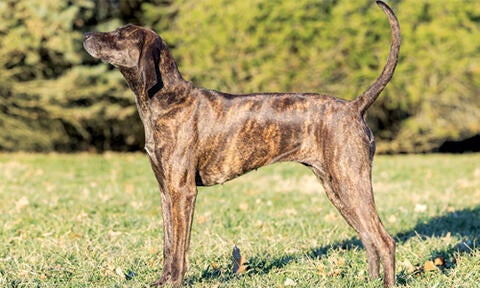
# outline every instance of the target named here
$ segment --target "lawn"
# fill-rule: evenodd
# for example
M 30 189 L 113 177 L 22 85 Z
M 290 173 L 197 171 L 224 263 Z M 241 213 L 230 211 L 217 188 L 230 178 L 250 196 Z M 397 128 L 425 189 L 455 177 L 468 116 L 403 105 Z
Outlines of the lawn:
M 160 276 L 162 259 L 162 234 L 160 196 L 146 156 L 142 154 L 67 154 L 0 154 L 0 287 L 144 287 Z M 368 281 L 365 253 L 356 235 L 328 201 L 319 182 L 307 168 L 293 163 L 281 163 L 257 170 L 223 185 L 199 189 L 189 257 L 190 267 L 185 279 L 185 285 L 199 287 L 382 287 L 381 280 Z M 378 211 L 387 229 L 397 241 L 397 282 L 400 287 L 474 287 L 480 283 L 480 154 L 464 155 L 422 155 L 376 156 L 373 179 Z M 249 270 L 238 275 L 232 273 L 232 248 L 235 243 L 249 262 Z

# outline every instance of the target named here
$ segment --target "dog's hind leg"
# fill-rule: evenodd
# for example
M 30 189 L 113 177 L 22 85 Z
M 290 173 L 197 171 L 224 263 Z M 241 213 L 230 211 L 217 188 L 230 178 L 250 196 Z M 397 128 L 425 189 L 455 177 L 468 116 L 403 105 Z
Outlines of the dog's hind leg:
M 384 283 L 385 287 L 393 286 L 395 282 L 395 242 L 385 229 L 376 211 L 371 183 L 371 161 L 364 161 L 370 158 L 367 150 L 364 157 L 349 153 L 348 157 L 341 157 L 335 156 L 335 161 L 325 161 L 331 164 L 324 169 L 318 169 L 313 166 L 313 170 L 323 183 L 327 196 L 349 224 L 356 230 L 360 237 L 366 251 L 370 278 L 378 278 L 379 274 L 379 259 L 382 259 L 384 270 Z M 362 159 L 354 159 L 358 157 Z

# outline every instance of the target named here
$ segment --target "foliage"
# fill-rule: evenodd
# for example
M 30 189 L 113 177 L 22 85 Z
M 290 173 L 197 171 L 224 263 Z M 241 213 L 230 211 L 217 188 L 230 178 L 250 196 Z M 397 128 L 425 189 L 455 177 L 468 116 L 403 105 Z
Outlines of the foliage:
M 213 9 L 208 1 L 185 1 L 181 7 L 175 26 L 163 34 L 175 47 L 174 51 L 184 73 L 195 82 L 208 87 L 236 92 L 271 91 L 316 91 L 350 99 L 355 98 L 377 77 L 385 61 L 390 41 L 390 29 L 383 13 L 368 1 L 264 1 L 248 0 L 223 3 L 219 9 Z M 480 44 L 477 40 L 480 36 L 480 7 L 473 1 L 450 1 L 444 2 L 402 0 L 392 3 L 401 24 L 403 38 L 400 63 L 393 79 L 380 99 L 370 110 L 369 117 L 371 125 L 380 139 L 378 147 L 381 152 L 413 152 L 430 151 L 442 144 L 445 139 L 462 139 L 480 133 L 479 121 L 480 117 Z
M 427 151 L 439 145 L 446 139 L 463 139 L 480 133 L 480 66 L 480 43 L 474 39 L 480 39 L 480 6 L 473 1 L 447 1 L 440 3 L 425 1 L 411 1 L 403 0 L 398 7 L 401 14 L 403 37 L 402 56 L 399 68 L 390 89 L 385 93 L 381 104 L 375 112 L 381 110 L 402 115 L 398 128 L 390 137 L 395 139 L 389 148 L 392 151 Z
M 0 3 L 0 150 L 61 151 L 84 150 L 136 150 L 143 146 L 142 129 L 135 110 L 132 96 L 118 72 L 95 60 L 84 52 L 81 43 L 83 31 L 110 30 L 128 22 L 152 27 L 167 40 L 184 76 L 199 86 L 237 93 L 264 91 L 312 91 L 352 99 L 361 94 L 380 72 L 388 54 L 390 31 L 385 15 L 370 1 L 256 0 L 228 1 L 158 0 L 101 1 L 87 0 L 5 0 Z M 377 136 L 379 152 L 419 152 L 436 150 L 446 139 L 461 140 L 480 133 L 480 87 L 480 6 L 470 0 L 441 2 L 427 1 L 399 0 L 390 1 L 401 23 L 402 33 L 401 59 L 394 78 L 375 105 L 369 111 L 369 122 Z
M 109 71 L 105 65 L 93 66 L 91 58 L 86 56 L 81 44 L 82 36 L 79 30 L 94 21 L 102 21 L 103 26 L 112 27 L 117 26 L 119 22 L 115 20 L 107 21 L 111 14 L 115 15 L 115 9 L 110 9 L 102 13 L 103 1 L 96 2 L 84 0 L 70 1 L 49 0 L 19 1 L 0 2 L 2 6 L 0 17 L 3 21 L 0 28 L 0 59 L 5 59 L 0 67 L 0 85 L 2 94 L 0 100 L 0 129 L 6 133 L 0 133 L 0 148 L 4 150 L 50 151 L 55 150 L 65 151 L 93 149 L 99 151 L 110 149 L 123 150 L 138 149 L 142 139 L 142 132 L 131 97 L 121 76 L 115 71 Z

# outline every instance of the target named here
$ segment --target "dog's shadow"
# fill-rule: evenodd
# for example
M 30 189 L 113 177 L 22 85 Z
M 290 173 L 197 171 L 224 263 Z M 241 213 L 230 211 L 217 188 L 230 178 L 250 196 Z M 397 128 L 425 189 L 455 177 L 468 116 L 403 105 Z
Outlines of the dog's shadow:
M 460 239 L 455 245 L 447 244 L 441 249 L 435 249 L 431 251 L 431 260 L 440 256 L 448 262 L 441 267 L 441 271 L 445 272 L 456 268 L 454 253 L 468 254 L 475 250 L 480 249 L 479 241 L 480 239 L 480 206 L 477 207 L 470 209 L 465 209 L 451 212 L 444 215 L 433 217 L 426 221 L 420 221 L 416 226 L 409 230 L 393 235 L 398 245 L 406 242 L 413 238 L 426 239 L 430 237 L 448 237 L 448 235 Z M 299 251 L 298 254 L 289 254 L 276 257 L 260 256 L 254 257 L 248 260 L 250 269 L 248 275 L 263 274 L 268 274 L 270 271 L 284 267 L 290 263 L 306 258 L 313 259 L 320 259 L 327 256 L 328 251 L 343 249 L 363 249 L 361 242 L 356 236 L 352 238 L 325 246 L 314 248 L 309 251 Z M 207 267 L 199 278 L 186 280 L 188 283 L 201 282 L 216 279 L 224 283 L 237 276 L 231 273 L 226 273 L 220 269 L 214 269 Z M 408 272 L 402 271 L 397 271 L 397 281 L 399 285 L 406 285 L 409 277 Z M 413 274 L 419 272 L 417 269 Z

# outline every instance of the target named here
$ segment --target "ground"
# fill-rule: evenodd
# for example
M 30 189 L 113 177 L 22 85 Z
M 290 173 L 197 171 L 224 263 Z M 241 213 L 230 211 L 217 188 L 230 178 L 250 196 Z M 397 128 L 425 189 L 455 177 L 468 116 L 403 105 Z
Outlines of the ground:
M 160 197 L 147 157 L 143 154 L 0 154 L 0 287 L 143 287 L 161 274 L 162 236 Z M 190 267 L 185 279 L 186 286 L 203 287 L 382 287 L 382 280 L 369 281 L 365 253 L 356 235 L 328 201 L 318 181 L 308 169 L 298 164 L 282 163 L 257 170 L 225 184 L 199 190 L 189 255 Z M 480 282 L 480 168 L 480 154 L 450 155 L 425 155 L 377 156 L 374 162 L 373 182 L 378 211 L 387 229 L 397 241 L 397 281 L 400 287 L 473 287 Z M 233 274 L 231 254 L 235 243 L 248 262 L 249 270 L 239 275 Z

